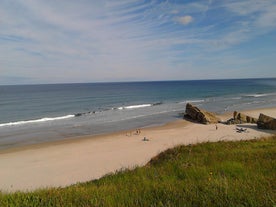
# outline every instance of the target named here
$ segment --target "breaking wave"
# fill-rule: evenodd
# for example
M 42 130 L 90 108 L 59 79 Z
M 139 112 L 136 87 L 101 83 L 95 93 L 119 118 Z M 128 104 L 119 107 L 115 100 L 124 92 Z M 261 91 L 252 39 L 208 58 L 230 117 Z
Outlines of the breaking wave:
M 181 102 L 180 103 L 180 104 L 193 103 L 201 103 L 206 101 L 203 99 L 196 99 L 194 100 L 188 100 Z
M 253 98 L 263 97 L 267 96 L 276 95 L 276 93 L 258 93 L 254 94 L 249 94 L 244 96 L 247 97 L 255 97 Z
M 152 106 L 152 104 L 142 104 L 140 105 L 134 105 L 126 106 L 118 107 L 117 109 L 121 110 L 126 109 L 134 109 L 148 107 Z
M 65 116 L 56 117 L 50 118 L 46 117 L 44 118 L 32 120 L 22 121 L 13 122 L 5 123 L 0 124 L 0 127 L 10 126 L 14 126 L 21 125 L 37 123 L 53 121 L 67 119 L 75 117 L 75 115 L 67 115 Z

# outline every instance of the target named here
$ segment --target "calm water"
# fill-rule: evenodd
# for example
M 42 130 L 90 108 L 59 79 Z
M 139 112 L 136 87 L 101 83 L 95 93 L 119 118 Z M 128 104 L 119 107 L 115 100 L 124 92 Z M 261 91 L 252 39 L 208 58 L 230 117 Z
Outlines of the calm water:
M 97 134 L 153 125 L 159 125 L 180 118 L 179 113 L 184 112 L 186 103 L 191 102 L 200 107 L 219 113 L 228 111 L 276 106 L 276 79 L 246 79 L 242 80 L 216 80 L 182 81 L 144 82 L 120 83 L 104 83 L 70 84 L 37 85 L 15 86 L 0 86 L 0 149 L 8 148 L 16 146 L 56 140 L 80 135 Z

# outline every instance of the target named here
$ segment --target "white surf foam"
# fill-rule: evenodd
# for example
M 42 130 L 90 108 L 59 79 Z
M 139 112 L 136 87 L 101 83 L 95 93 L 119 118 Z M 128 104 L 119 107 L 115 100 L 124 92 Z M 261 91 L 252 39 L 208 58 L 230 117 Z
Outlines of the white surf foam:
M 14 122 L 4 123 L 0 124 L 0 127 L 11 126 L 21 125 L 30 124 L 37 123 L 46 122 L 60 120 L 67 119 L 75 117 L 75 115 L 68 115 L 64 116 L 58 117 L 49 118 L 47 117 L 39 119 L 34 120 L 20 121 Z
M 148 107 L 153 106 L 150 104 L 143 104 L 139 105 L 134 105 L 126 106 L 118 107 L 119 110 L 128 109 L 134 109 Z
M 181 102 L 180 103 L 180 104 L 193 103 L 201 103 L 205 101 L 206 100 L 200 99 L 197 99 L 193 100 L 188 100 Z
M 255 97 L 255 98 L 267 96 L 271 96 L 276 95 L 275 93 L 263 93 L 265 94 L 258 93 L 260 94 L 256 93 L 258 94 L 249 94 L 244 96 L 251 97 Z

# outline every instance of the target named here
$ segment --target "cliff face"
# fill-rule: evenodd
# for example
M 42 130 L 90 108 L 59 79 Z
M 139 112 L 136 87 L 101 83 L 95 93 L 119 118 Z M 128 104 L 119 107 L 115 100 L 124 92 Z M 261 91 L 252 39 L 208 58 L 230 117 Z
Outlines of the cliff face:
M 215 115 L 215 114 L 198 108 L 198 107 L 191 105 L 193 104 L 187 103 L 184 117 L 200 123 L 205 124 L 218 123 L 219 121 L 219 120 Z

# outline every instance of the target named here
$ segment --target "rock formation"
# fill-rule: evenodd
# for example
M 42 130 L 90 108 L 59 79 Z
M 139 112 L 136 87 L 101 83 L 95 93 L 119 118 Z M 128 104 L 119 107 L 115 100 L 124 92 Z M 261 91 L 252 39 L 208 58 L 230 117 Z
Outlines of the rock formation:
M 219 121 L 219 120 L 215 115 L 215 114 L 198 108 L 189 103 L 186 104 L 186 109 L 184 117 L 190 119 L 194 120 L 195 121 L 203 124 L 218 123 Z
M 242 113 L 240 113 L 236 111 L 234 111 L 233 116 L 234 117 L 230 119 L 225 123 L 228 124 L 235 124 L 250 123 L 257 123 L 258 120 L 257 119 L 246 115 Z
M 267 129 L 276 130 L 276 119 L 269 116 L 265 115 L 261 113 L 259 116 L 259 118 L 257 122 L 257 124 L 258 128 L 263 129 Z

